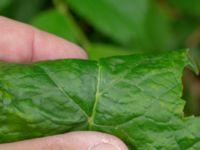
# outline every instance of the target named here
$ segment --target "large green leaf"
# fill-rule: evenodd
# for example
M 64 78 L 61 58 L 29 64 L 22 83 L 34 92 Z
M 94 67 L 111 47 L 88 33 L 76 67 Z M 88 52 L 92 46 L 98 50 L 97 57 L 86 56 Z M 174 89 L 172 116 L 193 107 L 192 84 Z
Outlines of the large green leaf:
M 170 47 L 169 42 L 169 31 L 170 33 L 169 27 L 168 20 L 163 12 L 163 11 L 158 10 L 153 1 L 149 0 L 97 0 L 99 1 L 91 0 L 65 0 L 73 10 L 81 16 L 85 18 L 88 22 L 98 30 L 118 42 L 127 46 L 130 46 L 141 51 L 148 50 L 157 50 L 166 49 Z
M 181 98 L 182 92 L 182 84 L 181 80 L 183 68 L 188 62 L 187 56 L 185 51 L 175 51 L 170 53 L 154 55 L 137 55 L 105 58 L 98 61 L 78 60 L 61 60 L 21 65 L 23 64 L 12 64 L 0 63 L 0 142 L 2 143 L 25 139 L 67 132 L 74 130 L 96 130 L 116 135 L 126 142 L 130 150 L 136 149 L 143 150 L 155 150 L 159 149 L 168 150 L 196 150 L 200 149 L 200 118 L 190 117 L 184 117 L 183 112 L 184 102 Z
M 73 24 L 70 19 L 61 12 L 55 9 L 51 9 L 43 12 L 36 17 L 32 20 L 32 25 L 33 25 L 45 31 L 52 33 L 56 35 L 74 42 L 76 42 L 78 41 L 77 34 L 74 29 Z

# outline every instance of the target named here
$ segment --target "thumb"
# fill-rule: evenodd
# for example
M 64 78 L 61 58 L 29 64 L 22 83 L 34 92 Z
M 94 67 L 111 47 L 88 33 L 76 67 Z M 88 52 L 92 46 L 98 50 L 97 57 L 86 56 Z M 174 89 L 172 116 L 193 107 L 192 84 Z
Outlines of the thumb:
M 2 144 L 0 145 L 0 149 L 7 150 L 14 150 L 12 149 L 19 150 L 69 150 L 118 150 L 128 150 L 124 143 L 117 138 L 111 135 L 106 134 L 97 132 L 87 132 L 84 131 L 80 132 L 73 132 L 60 135 L 53 136 L 24 141 L 7 144 Z
M 88 57 L 87 56 L 85 52 L 81 48 L 74 44 L 70 42 L 60 38 L 34 28 L 28 25 L 3 17 L 0 16 L 0 59 L 1 61 L 21 63 L 27 63 L 44 60 L 50 60 L 66 58 L 80 58 L 84 59 Z

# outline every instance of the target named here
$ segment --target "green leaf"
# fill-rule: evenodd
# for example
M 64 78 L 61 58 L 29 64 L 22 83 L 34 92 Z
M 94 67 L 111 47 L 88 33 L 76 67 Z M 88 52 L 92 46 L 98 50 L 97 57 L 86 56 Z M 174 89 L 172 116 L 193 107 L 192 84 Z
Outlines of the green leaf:
M 200 11 L 199 7 L 200 5 L 200 1 L 198 0 L 190 0 L 190 2 L 187 1 L 189 0 L 168 0 L 169 3 L 177 8 L 183 12 L 183 13 L 191 15 L 198 17 L 200 16 Z
M 2 143 L 31 138 L 56 134 L 77 130 L 94 130 L 109 133 L 117 136 L 126 142 L 130 150 L 136 149 L 141 150 L 155 150 L 159 149 L 170 150 L 196 150 L 200 149 L 200 118 L 190 117 L 184 117 L 183 112 L 184 102 L 181 98 L 182 92 L 182 73 L 184 66 L 188 64 L 187 54 L 185 50 L 181 50 L 164 54 L 150 55 L 137 55 L 105 58 L 98 61 L 84 60 L 61 60 L 28 64 L 14 64 L 0 63 L 0 142 Z
M 4 9 L 1 15 L 3 15 L 10 18 L 24 22 L 26 22 L 28 23 L 33 17 L 39 13 L 44 6 L 45 2 L 47 2 L 47 0 L 34 0 L 30 1 L 24 0 L 11 0 L 11 1 L 8 7 L 5 8 L 7 9 Z M 3 0 L 0 0 L 1 1 Z
M 51 33 L 56 35 L 74 42 L 77 42 L 77 34 L 74 30 L 73 25 L 69 18 L 64 15 L 65 14 L 55 9 L 51 9 L 43 12 L 33 19 L 32 24 L 33 25 L 43 30 Z
M 0 3 L 0 12 L 5 8 L 10 5 L 10 4 L 12 0 L 1 0 Z
M 168 19 L 163 11 L 159 10 L 155 5 L 153 1 L 147 0 L 100 0 L 96 1 L 92 0 L 65 0 L 70 7 L 74 12 L 78 14 L 87 20 L 90 24 L 103 33 L 119 43 L 139 50 L 140 51 L 147 51 L 167 49 L 170 47 L 170 37 L 169 35 L 170 31 Z
M 103 43 L 91 43 L 88 51 L 89 53 L 89 58 L 93 60 L 97 60 L 101 58 L 114 56 L 121 55 L 128 55 L 133 54 L 133 51 L 122 48 L 117 47 L 119 46 L 105 44 Z

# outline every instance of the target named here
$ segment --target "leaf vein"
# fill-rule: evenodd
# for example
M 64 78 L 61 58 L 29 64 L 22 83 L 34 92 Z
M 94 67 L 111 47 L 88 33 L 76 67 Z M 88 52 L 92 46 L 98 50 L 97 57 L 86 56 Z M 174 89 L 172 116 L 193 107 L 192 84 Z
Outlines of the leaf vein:
M 99 101 L 100 95 L 101 94 L 100 91 L 99 87 L 100 89 L 101 74 L 101 67 L 99 63 L 98 61 L 97 65 L 98 69 L 97 76 L 97 82 L 96 89 L 95 98 L 94 105 L 93 105 L 91 117 L 88 118 L 89 126 L 90 131 L 92 128 L 93 123 L 94 125 L 94 120 L 95 118 L 97 105 Z
M 87 119 L 88 117 L 88 116 L 86 112 L 77 104 L 79 103 L 76 103 L 74 99 L 69 95 L 67 91 L 66 91 L 60 86 L 59 85 L 59 84 L 54 81 L 52 77 L 45 68 L 44 68 L 40 66 L 38 67 L 43 70 L 48 78 L 50 79 L 53 84 L 57 87 L 59 91 L 73 103 L 76 107 L 80 109 L 82 113 L 86 116 Z

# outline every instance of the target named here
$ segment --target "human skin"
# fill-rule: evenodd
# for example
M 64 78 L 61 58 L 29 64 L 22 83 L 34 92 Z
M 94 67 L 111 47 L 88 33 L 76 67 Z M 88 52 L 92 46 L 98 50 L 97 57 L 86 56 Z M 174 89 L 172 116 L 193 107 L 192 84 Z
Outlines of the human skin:
M 72 43 L 60 38 L 39 30 L 35 28 L 25 24 L 0 16 L 0 60 L 5 62 L 26 63 L 30 63 L 43 60 L 51 60 L 65 58 L 72 58 L 87 59 L 87 56 L 83 49 Z M 90 132 L 83 131 L 81 132 L 72 132 L 60 135 L 46 137 L 23 141 L 5 144 L 0 144 L 0 150 L 128 150 L 128 149 L 123 142 L 114 136 L 102 133 L 89 131 Z

